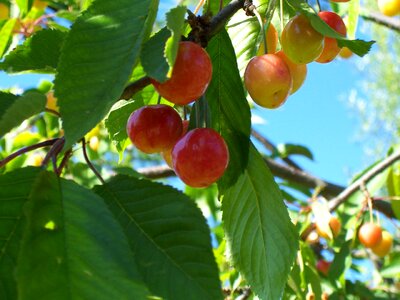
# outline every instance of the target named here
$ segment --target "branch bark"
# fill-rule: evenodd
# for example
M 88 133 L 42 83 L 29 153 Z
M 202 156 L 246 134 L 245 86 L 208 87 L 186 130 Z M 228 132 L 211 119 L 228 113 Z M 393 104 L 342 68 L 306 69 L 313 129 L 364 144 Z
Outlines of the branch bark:
M 366 20 L 371 21 L 384 26 L 397 32 L 400 32 L 400 19 L 386 16 L 380 13 L 376 12 L 364 12 L 364 11 L 360 13 L 361 17 Z

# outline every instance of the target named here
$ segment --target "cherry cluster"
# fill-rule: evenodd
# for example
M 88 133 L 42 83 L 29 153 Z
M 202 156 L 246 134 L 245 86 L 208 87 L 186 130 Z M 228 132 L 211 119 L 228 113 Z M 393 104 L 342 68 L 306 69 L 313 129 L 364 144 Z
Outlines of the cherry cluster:
M 290 19 L 282 31 L 280 39 L 281 50 L 277 52 L 278 38 L 278 34 L 272 23 L 268 26 L 266 37 L 267 52 L 263 43 L 261 44 L 256 57 L 253 57 L 248 64 L 245 71 L 244 78 L 245 85 L 252 99 L 259 105 L 270 109 L 279 107 L 285 102 L 289 95 L 297 91 L 303 84 L 307 74 L 307 64 L 314 61 L 321 63 L 326 63 L 330 62 L 338 55 L 341 50 L 337 43 L 336 39 L 323 36 L 312 27 L 309 20 L 303 15 L 298 15 Z M 340 16 L 333 12 L 327 11 L 321 11 L 318 14 L 321 19 L 342 36 L 346 36 L 346 27 L 344 22 Z
M 179 114 L 173 107 L 162 104 L 143 106 L 131 114 L 127 123 L 127 133 L 133 144 L 140 150 L 146 153 L 161 153 L 167 163 L 186 184 L 193 187 L 206 187 L 218 180 L 224 173 L 229 161 L 229 154 L 227 146 L 220 134 L 210 128 L 198 128 L 188 131 L 189 125 L 188 120 L 182 120 Z M 159 95 L 175 105 L 187 105 L 199 99 L 205 93 L 212 76 L 212 63 L 206 51 L 198 45 L 192 42 L 180 42 L 171 78 L 162 83 L 152 79 L 152 83 Z

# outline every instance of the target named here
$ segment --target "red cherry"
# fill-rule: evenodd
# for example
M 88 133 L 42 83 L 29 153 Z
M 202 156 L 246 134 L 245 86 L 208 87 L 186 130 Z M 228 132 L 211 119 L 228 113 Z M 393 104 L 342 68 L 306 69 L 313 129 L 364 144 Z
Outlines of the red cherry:
M 133 112 L 128 119 L 127 128 L 127 132 L 130 139 L 137 148 L 146 153 L 152 153 L 161 152 L 172 147 L 180 137 L 182 133 L 182 121 L 179 115 L 172 107 L 165 105 L 154 105 L 150 106 L 145 106 Z
M 151 81 L 158 93 L 164 98 L 173 103 L 181 105 L 185 105 L 198 99 L 205 92 L 212 77 L 212 64 L 208 54 L 202 47 L 192 42 L 180 42 L 178 52 L 172 73 L 171 78 L 162 84 L 153 79 Z
M 206 187 L 217 181 L 224 173 L 228 165 L 229 159 L 229 154 L 227 146 L 224 140 L 217 132 L 212 129 L 206 128 L 199 128 L 190 131 L 177 142 L 172 151 L 172 158 L 174 169 L 183 182 L 192 187 Z
M 167 164 L 170 168 L 173 168 L 172 157 L 172 151 L 173 147 L 169 149 L 162 152 L 162 156 Z M 189 120 L 183 120 L 182 123 L 183 128 L 181 137 L 185 135 L 187 133 L 189 125 Z
M 319 259 L 316 265 L 317 270 L 324 275 L 327 276 L 328 274 L 331 263 L 322 259 Z
M 339 53 L 341 49 L 337 44 L 337 39 L 326 37 L 324 39 L 324 47 L 322 52 L 320 56 L 316 60 L 317 62 L 322 63 L 327 63 L 333 60 Z M 319 17 L 333 29 L 337 32 L 343 36 L 346 36 L 347 31 L 344 23 L 341 17 L 333 12 L 327 11 L 323 11 L 318 13 Z

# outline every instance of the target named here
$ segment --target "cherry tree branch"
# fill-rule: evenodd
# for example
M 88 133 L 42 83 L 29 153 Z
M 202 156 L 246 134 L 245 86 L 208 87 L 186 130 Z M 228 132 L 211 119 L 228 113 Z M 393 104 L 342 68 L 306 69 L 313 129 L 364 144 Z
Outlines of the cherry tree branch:
M 29 146 L 22 148 L 19 150 L 13 153 L 2 160 L 0 162 L 0 168 L 4 166 L 9 162 L 19 156 L 28 152 L 41 148 L 51 146 L 57 141 L 60 139 L 57 138 L 49 140 L 39 143 Z
M 369 12 L 361 11 L 360 16 L 364 19 L 382 25 L 388 28 L 397 32 L 400 32 L 400 19 L 392 17 L 389 17 L 377 12 Z
M 332 212 L 334 210 L 354 193 L 359 190 L 361 186 L 366 184 L 373 178 L 389 167 L 395 162 L 400 159 L 400 152 L 395 152 L 377 164 L 373 167 L 357 180 L 344 190 L 338 195 L 329 202 L 329 208 Z

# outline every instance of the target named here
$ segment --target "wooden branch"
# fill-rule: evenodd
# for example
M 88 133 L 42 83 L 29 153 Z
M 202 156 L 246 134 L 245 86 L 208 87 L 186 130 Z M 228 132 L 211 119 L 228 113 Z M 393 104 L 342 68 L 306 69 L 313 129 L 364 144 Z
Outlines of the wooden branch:
M 395 162 L 400 159 L 400 152 L 395 152 L 383 160 L 372 168 L 338 195 L 329 202 L 329 208 L 331 211 L 335 210 L 338 206 L 348 199 L 353 193 L 359 190 L 361 185 L 368 183 L 370 180 L 389 167 Z
M 364 19 L 382 25 L 388 28 L 397 32 L 400 32 L 400 19 L 392 17 L 389 17 L 377 12 L 369 12 L 361 11 L 360 16 Z

